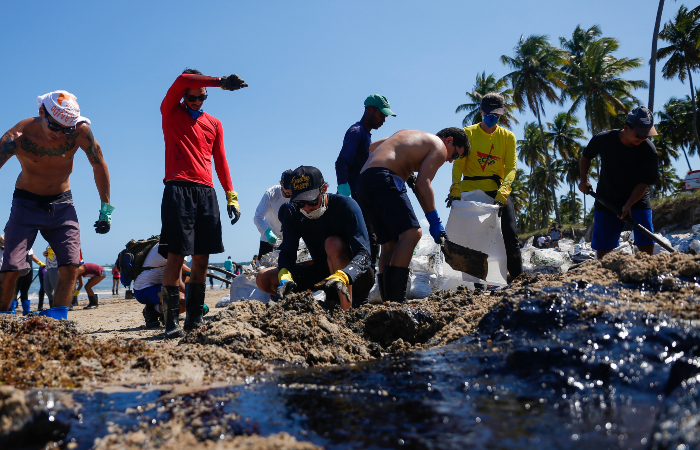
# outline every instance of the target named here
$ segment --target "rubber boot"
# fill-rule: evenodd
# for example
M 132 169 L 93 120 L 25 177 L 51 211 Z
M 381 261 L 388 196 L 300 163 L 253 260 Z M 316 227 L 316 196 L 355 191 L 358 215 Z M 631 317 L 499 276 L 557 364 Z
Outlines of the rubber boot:
M 69 308 L 65 306 L 56 306 L 58 307 L 53 307 L 49 309 L 42 311 L 39 315 L 53 318 L 57 320 L 67 320 L 67 316 Z
M 87 306 L 82 309 L 86 310 L 99 308 L 98 307 L 98 296 L 99 295 L 95 294 L 91 296 L 88 296 L 89 302 L 88 306 Z
M 17 301 L 15 300 L 13 300 L 10 307 L 10 311 L 11 311 L 13 315 L 14 313 L 16 316 Z
M 43 311 L 44 297 L 42 294 L 39 298 L 39 300 L 37 308 L 37 312 L 39 312 Z
M 153 304 L 146 304 L 142 312 L 146 324 L 146 328 L 149 329 L 159 328 L 162 320 L 164 323 L 163 314 L 158 312 Z
M 78 301 L 78 297 L 77 295 L 72 297 L 71 305 L 69 307 L 69 311 L 73 311 L 75 306 L 79 306 Z
M 24 316 L 28 315 L 31 311 L 30 302 L 29 300 L 22 300 L 21 303 L 23 311 L 23 316 Z
M 205 292 L 206 290 L 206 284 L 200 284 L 186 283 L 185 293 L 186 311 L 186 317 L 184 325 L 184 331 L 191 331 L 204 326 L 205 324 L 203 320 Z
M 385 302 L 386 300 L 385 292 L 384 277 L 382 273 L 378 273 L 377 276 L 377 282 L 382 302 Z
M 173 339 L 185 336 L 185 333 L 180 326 L 178 322 L 179 312 L 179 304 L 180 292 L 178 286 L 162 286 L 161 291 L 161 295 L 163 302 L 163 310 L 165 326 L 165 339 Z
M 409 268 L 390 266 L 384 266 L 384 280 L 386 301 L 393 302 L 397 302 L 401 303 L 406 301 L 406 294 L 409 275 Z

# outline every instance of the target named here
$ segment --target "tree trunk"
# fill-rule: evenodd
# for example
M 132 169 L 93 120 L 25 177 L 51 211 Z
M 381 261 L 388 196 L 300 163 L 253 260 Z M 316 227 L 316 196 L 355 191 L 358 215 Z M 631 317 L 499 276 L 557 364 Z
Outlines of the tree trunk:
M 530 220 L 530 231 L 535 231 L 535 220 L 533 212 L 533 202 L 532 195 L 534 183 L 534 161 L 531 167 L 531 172 L 529 180 L 530 187 L 530 191 L 528 193 L 528 205 Z
M 540 107 L 536 107 L 536 111 L 538 120 L 539 127 L 543 143 L 543 149 L 546 157 L 547 169 L 549 184 L 550 189 L 553 197 L 553 203 L 555 215 L 557 223 L 561 223 L 556 192 L 554 186 L 553 176 L 551 168 L 551 161 L 550 156 L 547 149 L 547 146 L 540 115 L 539 108 Z
M 689 159 L 686 151 L 684 146 L 682 145 L 681 147 L 683 151 L 687 164 L 689 168 L 689 171 L 692 171 L 692 168 L 689 162 Z
M 650 61 L 649 95 L 648 108 L 654 113 L 654 103 L 655 81 L 655 77 L 657 54 L 657 46 L 660 23 L 664 4 L 664 0 L 660 0 L 657 13 L 652 43 L 652 49 Z
M 688 73 L 690 87 L 691 89 L 691 101 L 693 113 L 692 120 L 692 126 L 694 135 L 696 150 L 700 154 L 700 139 L 698 136 L 696 121 L 697 109 L 695 99 L 695 91 L 693 85 L 691 70 L 686 60 L 686 69 Z

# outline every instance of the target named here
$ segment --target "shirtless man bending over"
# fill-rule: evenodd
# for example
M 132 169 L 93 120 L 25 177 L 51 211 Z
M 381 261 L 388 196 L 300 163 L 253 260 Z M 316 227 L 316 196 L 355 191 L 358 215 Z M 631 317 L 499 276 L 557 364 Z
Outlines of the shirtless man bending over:
M 65 91 L 56 91 L 38 97 L 39 116 L 22 120 L 0 138 L 0 169 L 13 155 L 18 158 L 22 169 L 16 182 L 10 217 L 5 228 L 5 245 L 3 262 L 0 268 L 0 312 L 8 313 L 13 297 L 15 283 L 22 269 L 27 268 L 26 253 L 32 246 L 39 230 L 55 252 L 59 271 L 59 280 L 54 296 L 53 307 L 39 313 L 57 319 L 66 319 L 75 283 L 80 260 L 80 231 L 76 212 L 72 200 L 69 177 L 73 169 L 74 156 L 79 147 L 85 152 L 93 170 L 95 180 L 102 204 L 98 221 L 94 225 L 97 233 L 103 234 L 109 231 L 111 222 L 110 187 L 108 169 L 100 148 L 91 131 L 89 119 L 81 116 L 76 97 Z
M 415 193 L 430 225 L 430 233 L 437 243 L 445 233 L 437 212 L 431 182 L 439 168 L 446 162 L 451 162 L 469 152 L 469 142 L 463 129 L 452 127 L 441 130 L 437 135 L 415 130 L 400 130 L 390 137 L 374 142 L 370 147 L 371 155 L 362 169 L 358 184 L 359 203 L 375 230 L 380 248 L 378 283 L 383 301 L 404 302 L 406 298 L 406 290 L 410 263 L 415 247 L 423 234 L 407 194 L 405 183 L 416 172 Z

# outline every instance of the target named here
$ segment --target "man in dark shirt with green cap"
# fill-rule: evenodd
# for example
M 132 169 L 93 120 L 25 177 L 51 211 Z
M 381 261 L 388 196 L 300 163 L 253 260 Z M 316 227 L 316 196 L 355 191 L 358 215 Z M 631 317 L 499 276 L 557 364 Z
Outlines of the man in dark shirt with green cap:
M 371 130 L 380 128 L 384 123 L 387 116 L 397 116 L 390 108 L 390 105 L 386 97 L 376 94 L 371 94 L 364 102 L 365 110 L 362 118 L 348 129 L 345 135 L 341 151 L 335 163 L 338 188 L 338 193 L 347 196 L 351 196 L 356 199 L 356 187 L 358 182 L 360 171 L 369 157 L 371 140 Z M 379 252 L 379 247 L 376 236 L 370 224 L 365 220 L 366 227 L 369 235 L 372 265 L 376 264 Z

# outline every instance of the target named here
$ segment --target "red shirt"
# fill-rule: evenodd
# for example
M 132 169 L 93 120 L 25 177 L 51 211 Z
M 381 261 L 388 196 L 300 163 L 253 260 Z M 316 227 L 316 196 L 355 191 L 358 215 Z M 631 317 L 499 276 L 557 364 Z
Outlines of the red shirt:
M 84 266 L 85 270 L 82 276 L 89 278 L 96 276 L 102 276 L 104 270 L 102 266 L 92 263 L 85 263 Z
M 225 154 L 223 128 L 219 120 L 205 112 L 196 120 L 192 118 L 182 100 L 187 88 L 220 87 L 219 78 L 190 74 L 181 74 L 169 89 L 161 105 L 162 123 L 165 145 L 165 174 L 164 181 L 177 180 L 195 182 L 213 187 L 212 176 L 212 156 L 213 156 L 218 178 L 225 191 L 233 190 L 229 169 Z

